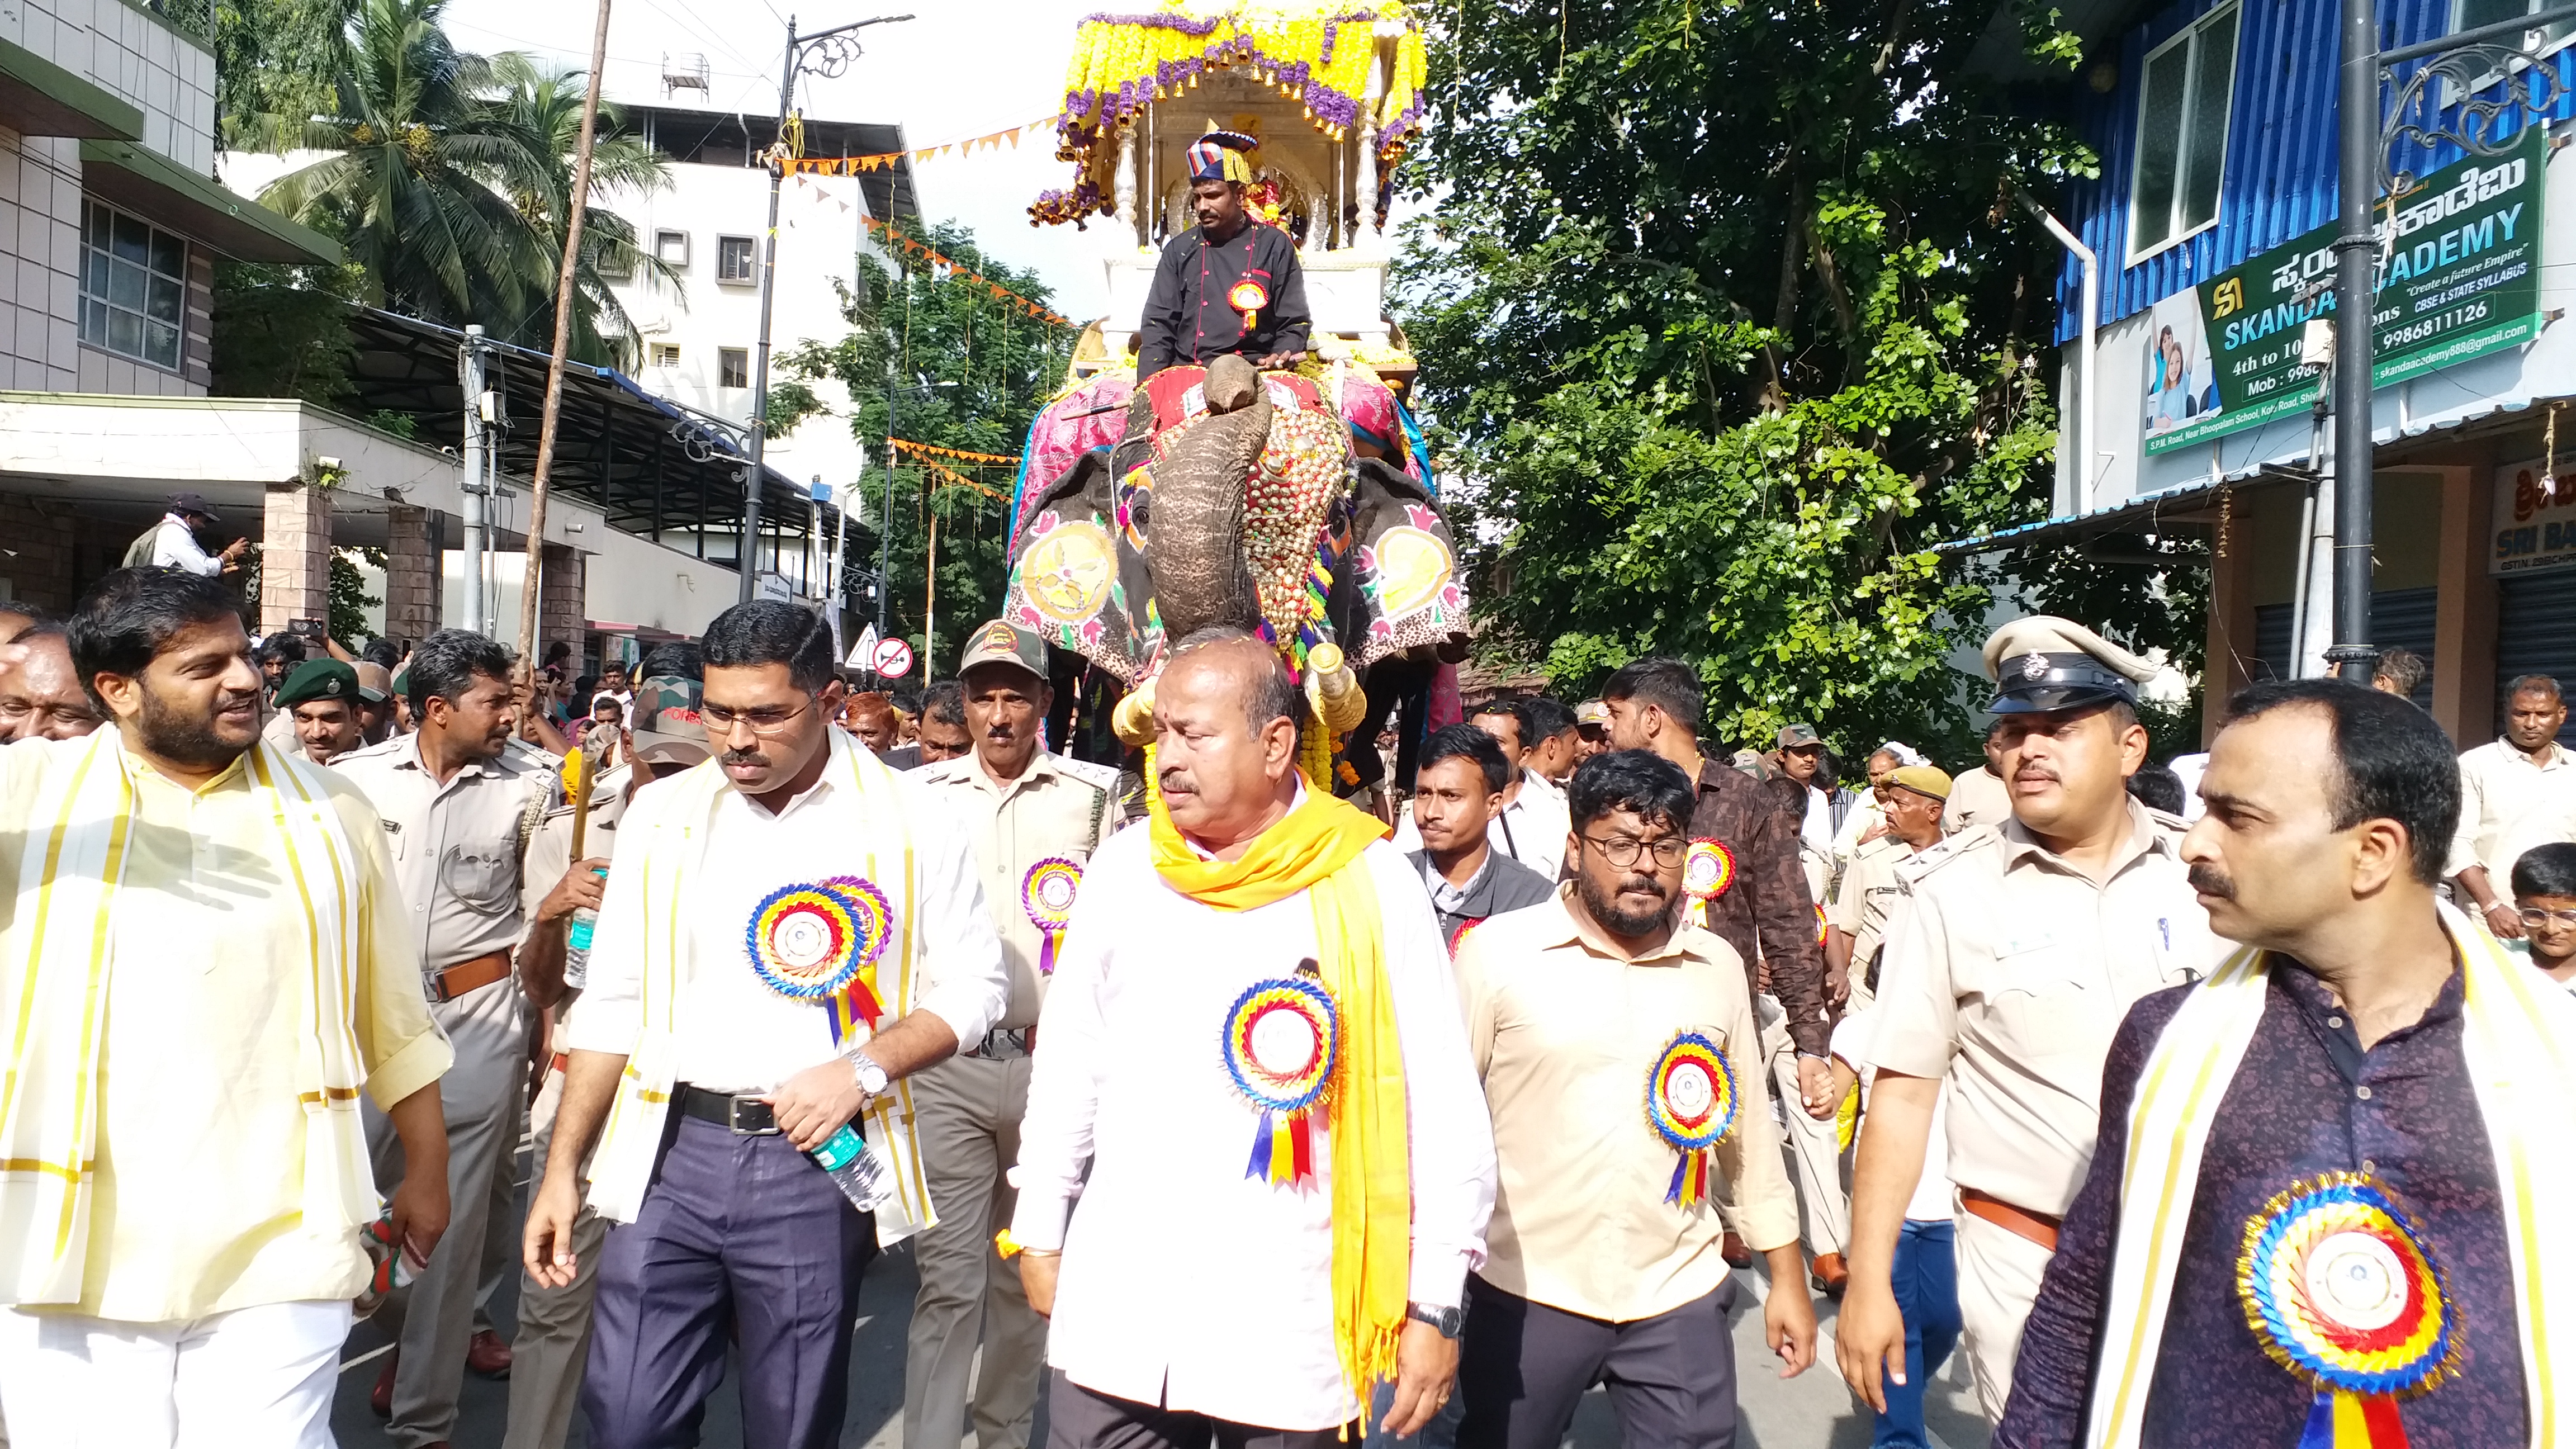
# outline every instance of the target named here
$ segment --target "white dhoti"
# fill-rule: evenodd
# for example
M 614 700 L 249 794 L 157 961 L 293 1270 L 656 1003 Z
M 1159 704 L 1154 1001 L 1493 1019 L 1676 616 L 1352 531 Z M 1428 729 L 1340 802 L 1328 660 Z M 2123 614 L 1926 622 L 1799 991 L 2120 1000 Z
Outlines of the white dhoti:
M 1960 1210 L 1954 1217 L 1958 1299 L 1961 1322 L 1959 1348 L 1970 1364 L 1981 1407 L 1990 1424 L 2000 1421 L 2010 1393 L 2019 1340 L 2036 1298 L 2051 1251 L 2005 1228 Z
M 15 1449 L 229 1449 L 250 1444 L 269 1449 L 333 1449 L 330 1416 L 341 1348 L 353 1318 L 349 1301 L 270 1304 L 171 1323 L 131 1323 L 50 1311 L 0 1310 L 0 1391 Z
M 1805 1240 L 1812 1256 L 1845 1253 L 1849 1237 L 1849 1200 L 1837 1120 L 1813 1118 L 1804 1108 L 1798 1070 L 1799 1054 L 1787 1026 L 1785 1010 L 1767 993 L 1756 999 L 1757 1018 L 1763 1026 L 1762 1046 L 1784 1128 L 1783 1136 L 1803 1212 Z

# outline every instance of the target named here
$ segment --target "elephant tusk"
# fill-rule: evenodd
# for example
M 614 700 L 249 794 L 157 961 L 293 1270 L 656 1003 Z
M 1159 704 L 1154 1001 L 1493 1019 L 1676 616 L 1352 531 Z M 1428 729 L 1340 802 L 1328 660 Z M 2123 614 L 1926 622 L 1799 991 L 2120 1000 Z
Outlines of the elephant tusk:
M 1359 723 L 1367 709 L 1366 695 L 1337 645 L 1325 642 L 1308 651 L 1307 660 L 1306 691 L 1310 705 L 1332 733 L 1342 735 Z
M 1124 697 L 1113 709 L 1112 720 L 1113 731 L 1122 742 L 1132 747 L 1142 747 L 1152 740 L 1153 682 L 1149 679 Z

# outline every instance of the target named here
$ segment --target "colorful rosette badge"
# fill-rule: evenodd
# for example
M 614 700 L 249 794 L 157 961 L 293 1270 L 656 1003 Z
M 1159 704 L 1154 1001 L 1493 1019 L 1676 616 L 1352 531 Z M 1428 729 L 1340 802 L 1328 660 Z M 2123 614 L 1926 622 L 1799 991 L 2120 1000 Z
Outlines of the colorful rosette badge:
M 772 990 L 789 999 L 827 1005 L 835 1045 L 856 1021 L 873 1030 L 884 1012 L 871 978 L 889 935 L 890 909 L 882 891 L 861 877 L 842 877 L 783 887 L 761 900 L 746 930 L 746 951 L 757 976 Z
M 1710 1153 L 1733 1129 L 1739 1100 L 1736 1079 L 1727 1058 L 1708 1035 L 1684 1029 L 1673 1037 L 1655 1061 L 1647 1086 L 1646 1113 L 1649 1126 L 1680 1155 L 1665 1201 L 1687 1209 L 1710 1198 L 1713 1168 Z
M 2398 1201 L 2366 1174 L 2334 1173 L 2294 1183 L 2247 1221 L 2238 1268 L 2238 1291 L 2249 1322 L 2268 1355 L 2314 1388 L 2316 1398 L 2297 1449 L 2403 1449 L 2407 1442 L 2397 1400 L 2430 1391 L 2457 1370 L 2462 1326 L 2429 1246 Z
M 1246 1176 L 1276 1184 L 1303 1185 L 1314 1180 L 1313 1124 L 1325 1111 L 1338 1056 L 1338 1017 L 1332 998 L 1318 981 L 1301 976 L 1263 980 L 1246 990 L 1227 1013 L 1222 1042 L 1223 1062 L 1234 1086 L 1260 1113 Z
M 1692 902 L 1698 923 L 1704 927 L 1710 924 L 1708 904 L 1723 896 L 1736 879 L 1737 865 L 1734 853 L 1724 844 L 1710 836 L 1692 839 L 1684 860 L 1682 886 L 1684 897 Z
M 1024 875 L 1022 907 L 1043 936 L 1039 966 L 1042 975 L 1052 976 L 1065 927 L 1078 894 L 1083 866 L 1068 857 L 1048 857 L 1035 862 Z
M 1246 277 L 1234 283 L 1227 293 L 1228 304 L 1242 315 L 1244 330 L 1248 334 L 1258 326 L 1258 312 L 1269 303 L 1270 298 L 1265 287 L 1257 279 Z

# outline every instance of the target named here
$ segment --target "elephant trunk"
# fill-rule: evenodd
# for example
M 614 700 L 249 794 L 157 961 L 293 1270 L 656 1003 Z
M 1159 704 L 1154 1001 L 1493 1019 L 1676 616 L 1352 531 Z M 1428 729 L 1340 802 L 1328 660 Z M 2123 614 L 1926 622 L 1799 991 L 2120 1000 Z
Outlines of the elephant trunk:
M 1274 408 L 1264 399 L 1197 419 L 1153 471 L 1153 523 L 1148 563 L 1160 618 L 1168 637 L 1176 641 L 1211 626 L 1258 627 L 1260 616 L 1258 597 L 1247 563 L 1243 530 L 1247 484 L 1268 442 Z

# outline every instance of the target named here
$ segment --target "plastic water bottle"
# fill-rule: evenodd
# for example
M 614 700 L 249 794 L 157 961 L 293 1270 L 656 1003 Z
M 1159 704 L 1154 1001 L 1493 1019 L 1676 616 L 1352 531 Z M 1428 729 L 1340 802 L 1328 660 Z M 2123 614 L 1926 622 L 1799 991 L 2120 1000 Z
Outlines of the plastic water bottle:
M 852 1123 L 842 1125 L 834 1135 L 808 1155 L 825 1170 L 848 1199 L 862 1212 L 873 1212 L 895 1197 L 890 1171 Z
M 564 984 L 569 990 L 586 989 L 586 969 L 598 917 L 596 910 L 585 906 L 576 908 L 569 921 L 564 962 Z M 606 871 L 595 869 L 593 873 L 604 879 Z

